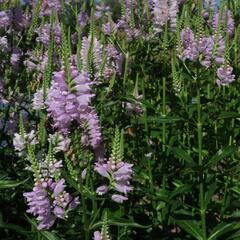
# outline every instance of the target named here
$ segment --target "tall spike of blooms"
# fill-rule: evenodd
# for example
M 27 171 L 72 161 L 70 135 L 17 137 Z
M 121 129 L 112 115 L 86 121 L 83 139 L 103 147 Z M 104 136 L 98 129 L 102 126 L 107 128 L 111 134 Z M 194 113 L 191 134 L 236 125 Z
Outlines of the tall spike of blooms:
M 54 127 L 66 135 L 68 134 L 71 124 L 74 120 L 78 122 L 83 129 L 83 131 L 86 135 L 84 143 L 85 145 L 89 145 L 96 149 L 101 141 L 101 135 L 100 126 L 99 122 L 98 117 L 94 108 L 90 106 L 90 102 L 92 97 L 95 95 L 91 93 L 91 85 L 94 83 L 90 81 L 89 76 L 86 72 L 79 73 L 76 67 L 71 67 L 71 76 L 75 84 L 75 91 L 73 92 L 69 89 L 66 83 L 65 75 L 65 71 L 55 72 L 54 71 L 52 85 L 48 92 L 48 98 L 46 102 L 48 109 L 49 114 L 53 119 L 54 123 Z
M 74 209 L 79 203 L 78 198 L 74 198 L 68 193 L 64 190 L 66 186 L 64 178 L 56 182 L 50 178 L 40 182 L 36 182 L 32 192 L 27 192 L 23 194 L 26 199 L 28 203 L 29 208 L 26 212 L 31 213 L 35 216 L 37 216 L 38 224 L 38 230 L 48 229 L 52 226 L 57 218 L 66 219 L 68 211 Z
M 178 7 L 178 1 L 176 0 L 169 0 L 169 12 L 170 24 L 170 28 L 173 32 L 174 31 L 176 30 L 177 18 L 177 14 L 179 10 Z
M 121 17 L 117 23 L 117 29 L 122 29 L 125 33 L 128 41 L 130 41 L 139 36 L 140 32 L 140 31 L 136 26 L 134 19 L 134 9 L 137 9 L 137 4 L 138 4 L 136 0 L 130 0 L 132 1 L 127 0 L 123 0 L 122 2 L 121 0 L 122 13 Z
M 100 43 L 95 37 L 93 40 L 93 50 L 92 48 L 93 54 L 93 58 L 94 68 L 96 72 L 100 69 L 101 62 L 102 60 L 101 55 L 102 57 L 102 50 L 103 46 Z M 87 37 L 83 37 L 82 41 L 81 58 L 83 69 L 85 71 L 89 70 L 88 69 L 88 55 L 91 45 L 91 36 Z
M 133 189 L 130 185 L 130 181 L 132 177 L 132 164 L 125 163 L 122 159 L 123 157 L 121 147 L 119 130 L 117 129 L 116 128 L 114 141 L 113 143 L 112 154 L 108 161 L 97 162 L 94 169 L 102 176 L 109 179 L 110 180 L 110 184 L 109 186 L 105 185 L 98 187 L 96 191 L 98 195 L 102 195 L 107 193 L 108 191 L 113 190 L 118 192 L 121 194 L 115 193 L 113 193 L 111 197 L 112 200 L 118 203 L 122 203 L 127 200 L 128 200 L 127 194 Z
M 26 192 L 22 195 L 26 198 L 29 208 L 27 212 L 32 214 L 37 217 L 38 225 L 39 230 L 49 229 L 54 223 L 57 218 L 63 219 L 67 218 L 68 212 L 76 207 L 79 203 L 78 197 L 73 198 L 70 194 L 65 191 L 65 180 L 61 178 L 62 160 L 55 159 L 53 151 L 53 145 L 56 145 L 56 141 L 55 143 L 50 139 L 49 151 L 46 157 L 43 161 L 38 161 L 35 156 L 33 151 L 27 142 L 28 148 L 28 153 L 31 164 L 31 170 L 33 171 L 35 179 L 34 178 L 35 183 L 32 192 Z
M 37 32 L 38 36 L 36 39 L 38 42 L 42 42 L 45 46 L 48 46 L 50 42 L 50 37 L 51 25 L 49 24 L 45 24 L 39 28 L 36 29 L 36 34 Z M 61 45 L 61 40 L 62 42 L 61 35 L 61 28 L 60 24 L 56 23 L 55 23 L 53 27 L 54 43 L 58 45 Z
M 62 7 L 61 0 L 50 0 L 52 1 L 46 0 L 41 0 L 41 4 L 40 15 L 41 17 L 46 16 L 51 16 L 54 12 L 58 12 L 56 13 L 60 14 L 62 10 Z M 35 8 L 37 4 L 37 0 L 29 0 L 30 4 Z M 69 4 L 70 1 L 69 0 L 65 0 L 64 3 L 65 4 Z
M 200 60 L 201 65 L 207 68 L 209 68 L 211 64 L 212 54 L 214 45 L 214 41 L 213 41 L 212 37 L 202 37 L 204 38 L 200 38 L 198 42 L 198 49 Z
M 178 56 L 183 60 L 187 60 L 196 61 L 198 57 L 197 44 L 195 40 L 195 37 L 193 32 L 188 26 L 181 31 L 181 39 L 182 51 L 182 55 Z
M 107 214 L 105 213 L 103 221 L 103 223 L 102 227 L 101 232 L 99 231 L 95 231 L 94 233 L 93 240 L 111 240 L 111 238 L 109 232 L 109 228 L 107 222 Z
M 230 37 L 234 35 L 234 31 L 235 27 L 234 19 L 232 17 L 231 11 L 225 8 L 222 15 L 221 20 L 221 25 L 224 26 L 226 20 L 227 27 L 226 25 L 226 29 Z M 220 13 L 221 12 L 218 12 L 214 14 L 213 19 L 212 25 L 215 32 L 217 32 L 218 28 Z
M 169 7 L 166 0 L 153 0 L 152 15 L 153 13 L 153 23 L 155 32 L 162 32 L 163 27 L 167 22 L 169 18 Z
M 164 0 L 153 0 L 152 11 L 153 19 L 153 23 L 154 29 L 156 33 L 162 32 L 163 28 L 164 25 L 168 23 L 169 20 L 170 22 L 170 27 L 171 31 L 175 31 L 176 30 L 177 20 L 177 16 L 179 9 L 179 4 L 181 4 L 183 3 L 176 0 L 168 0 L 170 1 Z
M 6 28 L 11 25 L 12 21 L 12 16 L 11 11 L 0 11 L 0 28 Z
M 231 83 L 235 80 L 235 75 L 232 73 L 233 69 L 231 66 L 227 65 L 225 66 L 223 65 L 217 69 L 217 77 L 218 77 L 216 81 L 216 82 L 220 87 L 220 85 L 223 86 L 229 85 Z
M 40 110 L 44 108 L 44 102 L 43 93 L 43 89 L 39 89 L 39 91 L 38 89 L 34 95 L 33 101 L 32 104 L 34 110 Z
M 179 58 L 183 60 L 188 60 L 196 62 L 196 60 L 199 60 L 201 65 L 205 67 L 205 68 L 209 68 L 211 65 L 213 61 L 217 64 L 222 64 L 224 61 L 225 44 L 224 40 L 221 36 L 217 39 L 214 37 L 202 37 L 202 36 L 197 40 L 196 40 L 193 32 L 188 26 L 181 31 L 181 50 L 177 49 L 178 51 Z M 214 48 L 216 44 L 216 48 L 214 52 L 214 49 Z

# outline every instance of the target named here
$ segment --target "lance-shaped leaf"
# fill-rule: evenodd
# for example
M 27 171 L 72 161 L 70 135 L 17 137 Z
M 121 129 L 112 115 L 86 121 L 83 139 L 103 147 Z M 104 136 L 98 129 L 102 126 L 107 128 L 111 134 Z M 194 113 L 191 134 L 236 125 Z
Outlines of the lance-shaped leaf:
M 191 221 L 193 220 L 189 221 L 186 220 L 182 221 L 176 221 L 177 225 L 179 225 L 182 229 L 188 233 L 195 239 L 199 240 L 203 240 L 203 238 L 201 230 L 199 226 L 196 221 Z
M 225 158 L 230 156 L 235 153 L 235 151 L 238 149 L 234 146 L 227 146 L 223 148 L 218 151 L 205 165 L 206 168 L 217 163 Z

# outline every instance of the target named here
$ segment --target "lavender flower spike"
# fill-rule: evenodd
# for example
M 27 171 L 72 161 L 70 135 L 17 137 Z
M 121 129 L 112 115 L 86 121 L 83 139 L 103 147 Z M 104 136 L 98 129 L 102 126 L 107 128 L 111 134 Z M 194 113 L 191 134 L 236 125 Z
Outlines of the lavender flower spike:
M 181 32 L 181 36 L 182 50 L 182 54 L 183 55 L 179 56 L 182 60 L 187 60 L 187 59 L 192 61 L 196 61 L 198 57 L 197 43 L 196 43 L 194 34 L 192 30 L 188 27 L 185 27 Z
M 228 85 L 234 81 L 235 79 L 235 75 L 233 74 L 232 73 L 233 68 L 229 66 L 225 67 L 226 66 L 221 66 L 221 67 L 217 69 L 217 75 L 218 79 L 216 81 L 218 85 L 224 86 Z

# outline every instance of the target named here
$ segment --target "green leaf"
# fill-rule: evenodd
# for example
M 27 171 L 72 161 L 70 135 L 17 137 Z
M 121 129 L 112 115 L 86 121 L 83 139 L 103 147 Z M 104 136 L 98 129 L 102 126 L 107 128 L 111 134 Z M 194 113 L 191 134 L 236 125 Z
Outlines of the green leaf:
M 119 218 L 119 219 L 117 218 L 113 218 L 115 219 L 108 219 L 107 221 L 107 225 L 126 227 L 141 228 L 148 228 L 151 226 L 147 226 L 141 225 L 135 222 L 132 222 L 131 220 Z M 102 226 L 104 222 L 102 221 L 100 221 L 91 226 L 90 229 L 94 229 L 98 228 Z
M 215 240 L 219 239 L 219 237 L 228 232 L 234 230 L 234 225 L 236 225 L 236 223 L 227 223 L 221 222 L 223 223 L 219 223 L 213 230 L 209 238 L 207 239 L 210 240 Z
M 173 147 L 172 150 L 177 157 L 184 160 L 185 161 L 191 164 L 195 163 L 194 162 L 190 155 L 182 149 L 175 147 Z
M 168 116 L 168 117 L 159 116 L 155 117 L 150 116 L 148 117 L 147 118 L 147 122 L 151 122 L 166 123 L 174 123 L 174 122 L 182 120 L 181 118 L 177 117 L 172 117 Z M 139 120 L 140 124 L 142 122 L 144 122 L 144 118 L 140 118 Z
M 23 235 L 28 236 L 27 230 L 26 232 L 25 229 L 20 226 L 10 223 L 7 223 L 3 222 L 2 215 L 2 213 L 0 213 L 0 228 L 4 229 L 8 229 L 19 233 Z
M 202 240 L 203 239 L 201 230 L 199 226 L 196 221 L 188 221 L 184 220 L 186 221 L 176 221 L 177 225 L 179 225 L 182 229 L 188 233 L 193 237 L 198 240 Z
M 240 118 L 240 114 L 236 112 L 224 112 L 220 113 L 218 117 L 219 119 L 230 118 Z
M 180 186 L 175 189 L 170 196 L 170 199 L 180 194 L 189 193 L 190 190 L 191 192 L 192 186 L 193 185 L 187 184 Z
M 24 180 L 25 181 L 18 182 L 13 180 L 9 180 L 1 179 L 0 182 L 0 189 L 13 188 L 22 184 L 26 182 L 28 179 Z
M 49 240 L 60 240 L 60 239 L 56 234 L 56 233 L 48 231 L 44 231 L 40 230 L 37 229 L 37 225 L 35 221 L 31 219 L 26 215 L 25 216 L 30 224 L 36 229 L 36 231 L 40 233 L 44 238 L 44 239 Z
M 207 208 L 207 206 L 209 203 L 211 199 L 217 188 L 217 185 L 215 181 L 214 183 L 213 183 L 209 186 L 207 191 L 205 195 L 205 208 Z
M 227 146 L 223 148 L 218 151 L 205 165 L 206 168 L 210 166 L 215 164 L 225 158 L 232 155 L 233 154 L 234 154 L 237 149 L 235 146 Z

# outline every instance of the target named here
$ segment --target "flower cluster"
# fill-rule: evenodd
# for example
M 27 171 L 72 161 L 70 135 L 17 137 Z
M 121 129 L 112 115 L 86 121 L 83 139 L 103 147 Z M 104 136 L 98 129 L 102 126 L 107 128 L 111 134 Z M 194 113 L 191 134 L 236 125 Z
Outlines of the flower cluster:
M 108 191 L 113 190 L 119 192 L 112 194 L 111 199 L 118 203 L 122 203 L 128 199 L 128 193 L 133 189 L 130 185 L 130 181 L 132 177 L 132 172 L 133 174 L 132 167 L 134 165 L 122 161 L 123 155 L 121 148 L 120 137 L 118 128 L 117 130 L 116 128 L 114 142 L 113 140 L 112 154 L 108 161 L 104 161 L 106 160 L 96 162 L 94 169 L 98 173 L 109 180 L 109 185 L 103 185 L 98 187 L 96 191 L 98 195 L 105 195 Z
M 44 25 L 37 29 L 36 30 L 37 35 L 38 33 L 38 37 L 35 39 L 39 42 L 43 43 L 44 46 L 48 46 L 50 42 L 50 37 L 51 25 L 49 24 L 44 24 Z M 52 31 L 53 31 L 54 39 L 54 43 L 58 45 L 61 45 L 61 40 L 62 42 L 61 35 L 61 26 L 58 24 L 54 24 Z
M 73 91 L 69 88 L 66 82 L 66 77 L 64 71 L 54 72 L 53 77 L 52 85 L 48 92 L 48 98 L 46 102 L 48 112 L 50 117 L 52 117 L 54 122 L 54 127 L 56 128 L 64 134 L 67 135 L 72 122 L 74 121 L 78 122 L 83 129 L 83 132 L 87 133 L 88 138 L 85 138 L 85 144 L 90 145 L 94 148 L 97 148 L 101 141 L 101 134 L 100 130 L 98 117 L 94 108 L 90 106 L 90 102 L 92 97 L 95 95 L 91 93 L 91 86 L 94 82 L 91 82 L 87 73 L 83 72 L 79 73 L 76 67 L 71 67 L 71 76 L 75 85 L 75 90 Z
M 228 85 L 234 81 L 235 79 L 235 75 L 232 73 L 233 69 L 231 66 L 225 66 L 223 65 L 217 69 L 217 75 L 218 79 L 216 81 L 218 85 L 224 86 Z
M 36 145 L 38 142 L 36 135 L 34 130 L 31 130 L 31 132 L 23 136 L 17 133 L 14 134 L 13 144 L 16 152 L 17 152 L 19 156 L 25 155 L 25 142 L 27 142 L 31 144 L 32 145 Z
M 177 14 L 179 9 L 178 8 L 179 3 L 178 2 L 177 0 L 172 0 L 168 1 L 162 0 L 153 0 L 152 12 L 153 18 L 153 23 L 154 29 L 156 33 L 162 32 L 163 28 L 164 25 L 167 24 L 168 21 L 170 21 L 170 29 L 175 32 L 176 28 Z
M 67 217 L 67 212 L 75 208 L 79 203 L 78 197 L 74 198 L 68 193 L 64 190 L 66 186 L 64 178 L 56 182 L 51 178 L 49 179 L 36 182 L 32 192 L 27 192 L 23 194 L 27 200 L 29 208 L 27 212 L 32 214 L 37 217 L 38 223 L 39 221 L 38 228 L 39 230 L 44 229 L 49 229 L 54 223 L 57 218 L 63 219 Z
M 116 163 L 114 160 L 110 159 L 105 163 L 101 163 L 97 162 L 95 166 L 95 171 L 97 171 L 100 175 L 109 179 L 111 183 L 109 188 L 107 185 L 103 185 L 97 188 L 97 194 L 100 195 L 106 194 L 111 188 L 124 195 L 117 194 L 113 194 L 111 198 L 112 198 L 113 201 L 120 203 L 128 199 L 127 195 L 132 189 L 132 188 L 129 181 L 131 180 L 132 170 L 132 164 L 129 164 L 122 161 Z
M 229 35 L 229 36 L 233 36 L 235 27 L 234 20 L 232 17 L 231 12 L 230 10 L 224 9 L 224 10 L 221 17 L 220 23 L 219 22 L 220 14 L 220 12 L 215 13 L 215 15 L 213 17 L 213 21 L 212 23 L 213 29 L 216 33 L 218 30 L 219 23 L 223 26 L 223 29 L 226 21 L 226 29 Z

